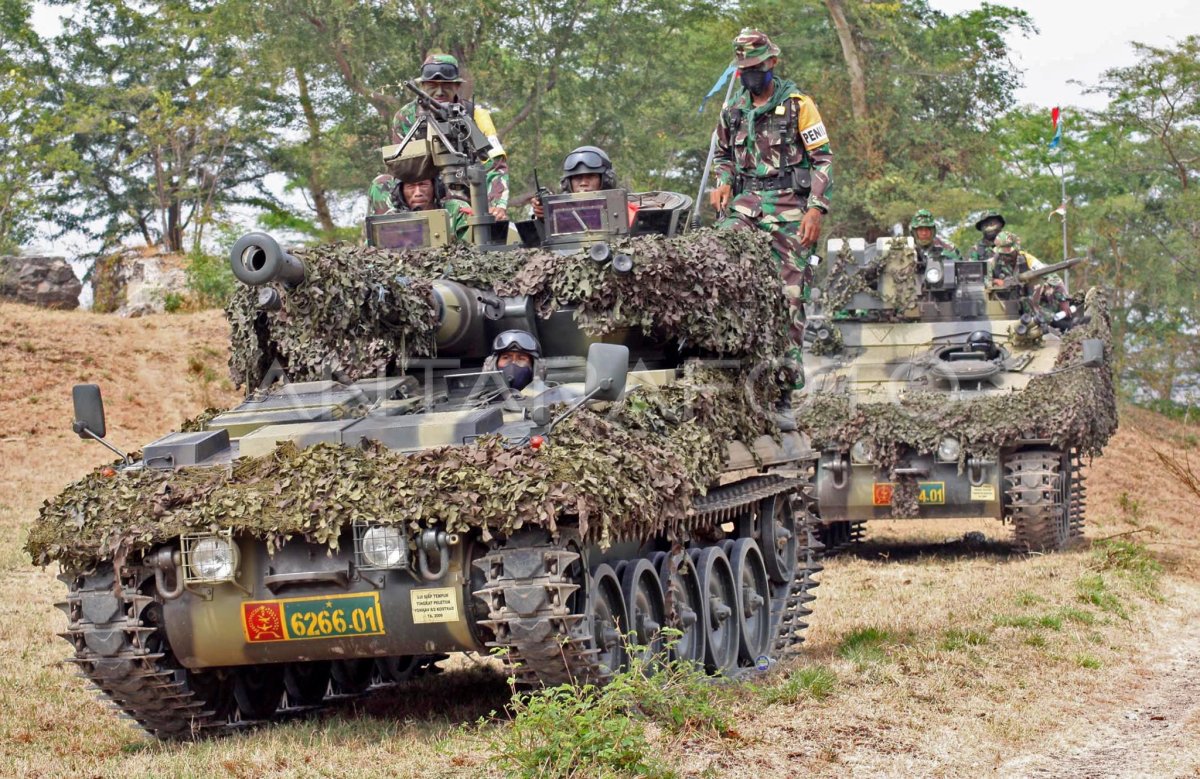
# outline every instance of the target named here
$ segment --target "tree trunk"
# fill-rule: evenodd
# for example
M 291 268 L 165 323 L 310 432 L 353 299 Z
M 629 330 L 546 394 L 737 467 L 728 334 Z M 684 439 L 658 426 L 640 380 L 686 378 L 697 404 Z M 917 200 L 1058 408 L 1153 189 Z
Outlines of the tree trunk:
M 836 31 L 850 78 L 852 109 L 854 120 L 860 123 L 866 120 L 867 109 L 865 77 L 858 50 L 853 37 L 853 32 L 846 18 L 842 0 L 824 0 Z
M 309 131 L 308 151 L 309 155 L 309 169 L 307 185 L 311 195 L 314 209 L 323 230 L 328 236 L 332 236 L 336 228 L 330 209 L 326 190 L 318 172 L 318 159 L 321 154 L 321 132 L 319 120 L 315 112 L 309 92 L 307 78 L 298 66 L 293 71 L 297 80 L 299 99 Z

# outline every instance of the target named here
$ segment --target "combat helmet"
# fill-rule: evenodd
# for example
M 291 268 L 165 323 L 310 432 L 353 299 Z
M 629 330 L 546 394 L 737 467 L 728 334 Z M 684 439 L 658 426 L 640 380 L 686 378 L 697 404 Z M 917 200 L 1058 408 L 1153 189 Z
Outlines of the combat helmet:
M 1020 251 L 1020 239 L 1014 232 L 1005 230 L 998 234 L 994 243 L 994 251 L 998 254 L 1010 255 L 1015 254 Z
M 615 172 L 610 158 L 603 150 L 595 146 L 582 146 L 570 151 L 564 159 L 562 168 L 563 174 L 559 184 L 563 192 L 569 192 L 568 180 L 575 176 L 589 174 L 599 174 L 601 178 L 601 189 L 612 189 L 616 188 Z
M 931 212 L 927 209 L 920 209 L 915 214 L 910 221 L 909 228 L 914 229 L 920 227 L 925 227 L 936 228 L 934 218 Z
M 1007 224 L 1004 218 L 998 210 L 993 209 L 985 212 L 975 224 L 976 229 L 982 232 L 983 230 L 983 224 L 990 219 L 995 218 L 999 219 L 1001 224 L 1001 230 Z
M 424 61 L 418 80 L 422 82 L 437 81 L 459 83 L 463 81 L 458 60 L 453 55 L 445 54 L 432 54 Z

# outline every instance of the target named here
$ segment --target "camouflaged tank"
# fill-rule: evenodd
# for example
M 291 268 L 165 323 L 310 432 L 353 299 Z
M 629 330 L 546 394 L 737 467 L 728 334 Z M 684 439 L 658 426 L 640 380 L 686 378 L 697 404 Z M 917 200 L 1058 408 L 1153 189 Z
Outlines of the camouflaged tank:
M 440 213 L 399 214 L 371 221 L 371 246 L 336 245 L 285 251 L 269 236 L 252 233 L 234 246 L 231 264 L 244 285 L 229 306 L 232 377 L 248 394 L 236 408 L 210 412 L 72 485 L 44 506 L 27 545 L 35 564 L 58 563 L 66 589 L 67 638 L 81 671 L 143 728 L 161 738 L 192 738 L 403 680 L 453 653 L 500 651 L 510 673 L 527 686 L 602 679 L 629 663 L 628 646 L 663 652 L 666 626 L 681 631 L 672 653 L 726 675 L 768 666 L 799 648 L 818 569 L 807 501 L 813 455 L 797 433 L 780 433 L 772 415 L 778 387 L 758 366 L 784 350 L 788 330 L 768 245 L 760 234 L 701 231 L 679 236 L 689 198 L 612 191 L 546 199 L 550 224 L 520 228 L 533 247 L 487 252 L 430 238 L 447 225 Z M 513 328 L 535 334 L 543 352 L 533 385 L 511 391 L 489 355 L 494 335 Z M 77 386 L 75 432 L 96 439 L 106 434 L 98 387 Z
M 1098 454 L 1118 425 L 1111 369 L 1111 329 L 1107 304 L 1097 289 L 1077 300 L 1067 328 L 1040 312 L 1030 295 L 1043 275 L 1076 264 L 1074 260 L 1022 275 L 1021 284 L 993 285 L 985 262 L 921 260 L 910 239 L 880 238 L 873 246 L 860 239 L 828 241 L 827 256 L 833 259 L 806 328 L 806 385 L 796 421 L 821 455 L 815 481 L 822 540 L 834 551 L 859 538 L 865 522 L 874 519 L 991 517 L 1012 524 L 1018 545 L 1029 550 L 1060 550 L 1083 531 L 1085 494 L 1081 459 Z

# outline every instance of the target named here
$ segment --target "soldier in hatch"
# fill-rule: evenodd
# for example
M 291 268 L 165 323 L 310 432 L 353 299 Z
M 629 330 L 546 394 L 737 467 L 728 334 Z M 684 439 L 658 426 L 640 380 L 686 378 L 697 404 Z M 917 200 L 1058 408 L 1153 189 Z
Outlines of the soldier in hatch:
M 613 189 L 617 187 L 615 171 L 610 158 L 604 150 L 594 146 L 581 146 L 568 153 L 563 162 L 560 188 L 563 193 L 582 193 Z M 535 219 L 544 219 L 544 210 L 540 198 L 534 197 L 531 202 L 531 208 Z M 631 224 L 638 207 L 631 202 L 628 207 Z
M 1006 224 L 1004 217 L 996 210 L 987 211 L 974 225 L 982 234 L 980 241 L 973 248 L 969 257 L 970 261 L 986 261 L 991 260 L 994 251 L 993 247 L 997 237 Z
M 1001 231 L 994 241 L 994 256 L 989 278 L 992 289 L 1007 288 L 1021 283 L 1017 277 L 1025 271 L 1041 269 L 1046 265 L 1029 253 L 1021 250 L 1019 237 L 1010 231 Z M 1035 309 L 1028 313 L 1037 313 L 1048 322 L 1058 327 L 1069 326 L 1072 313 L 1065 285 L 1057 274 L 1051 273 L 1036 280 L 1028 285 L 1024 299 Z
M 520 391 L 532 383 L 539 373 L 545 375 L 540 364 L 541 360 L 540 345 L 533 335 L 523 330 L 507 330 L 497 335 L 493 341 L 490 361 L 494 361 L 494 365 L 485 366 L 485 370 L 492 369 L 500 371 L 508 385 L 514 390 Z
M 717 150 L 713 161 L 718 183 L 709 196 L 714 209 L 726 215 L 717 227 L 732 229 L 759 229 L 771 234 L 773 253 L 778 262 L 791 318 L 790 333 L 793 344 L 787 355 L 794 388 L 803 387 L 802 349 L 805 288 L 811 277 L 809 258 L 820 233 L 822 217 L 828 212 L 832 157 L 828 135 L 814 101 L 790 81 L 773 75 L 781 51 L 763 32 L 745 29 L 734 41 L 734 51 L 742 85 L 722 111 L 717 129 Z
M 425 60 L 419 77 L 420 87 L 440 103 L 462 103 L 480 130 L 487 138 L 492 147 L 484 166 L 487 178 L 489 213 L 498 220 L 508 220 L 509 176 L 506 154 L 501 144 L 489 112 L 474 102 L 462 100 L 460 94 L 463 81 L 457 58 L 446 54 L 433 54 Z M 398 109 L 393 118 L 392 125 L 393 143 L 399 143 L 415 124 L 421 108 L 415 100 Z
M 368 193 L 369 204 L 368 211 L 375 215 L 407 211 L 418 211 L 442 208 L 446 210 L 458 240 L 465 242 L 469 240 L 469 226 L 468 219 L 473 213 L 468 204 L 458 196 L 446 196 L 444 185 L 438 179 L 428 179 L 416 182 L 401 182 L 390 174 L 381 174 L 374 179 Z
M 926 209 L 919 209 L 910 221 L 910 233 L 914 239 L 920 261 L 926 263 L 931 260 L 950 261 L 961 260 L 961 255 L 954 245 L 937 235 L 935 221 L 931 212 Z

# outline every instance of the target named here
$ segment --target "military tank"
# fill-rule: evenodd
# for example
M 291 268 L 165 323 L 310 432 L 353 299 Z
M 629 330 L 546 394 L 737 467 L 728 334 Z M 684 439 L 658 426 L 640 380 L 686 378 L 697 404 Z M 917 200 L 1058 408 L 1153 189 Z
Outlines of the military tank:
M 1030 294 L 1042 277 L 1077 263 L 1077 259 L 1021 274 L 1019 284 L 993 285 L 986 262 L 923 260 L 910 239 L 884 237 L 871 244 L 861 239 L 829 240 L 826 255 L 832 259 L 822 286 L 817 289 L 805 336 L 806 388 L 797 415 L 798 427 L 821 453 L 814 488 L 823 542 L 832 553 L 860 539 L 865 522 L 876 519 L 991 517 L 1012 525 L 1017 545 L 1029 551 L 1060 551 L 1083 532 L 1086 490 L 1081 469 L 1082 459 L 1099 453 L 1118 423 L 1111 368 L 1111 329 L 1107 303 L 1095 288 L 1074 301 L 1073 316 L 1055 318 L 1040 311 Z
M 632 226 L 625 218 L 626 192 L 601 192 L 601 200 L 619 205 L 618 220 L 595 222 L 589 198 L 546 202 L 558 225 L 542 248 L 513 248 L 480 222 L 478 247 L 412 240 L 417 231 L 390 227 L 405 219 L 373 219 L 370 244 L 287 249 L 262 232 L 245 236 L 231 250 L 231 265 L 242 286 L 229 306 L 232 378 L 248 392 L 236 408 L 204 414 L 128 456 L 107 440 L 99 387 L 76 386 L 74 431 L 112 447 L 121 459 L 88 475 L 45 504 L 27 543 L 34 563 L 60 565 L 73 661 L 113 703 L 158 738 L 196 738 L 404 680 L 456 652 L 496 652 L 522 686 L 604 680 L 642 654 L 667 652 L 666 627 L 679 631 L 669 653 L 727 677 L 778 662 L 801 644 L 819 567 L 806 497 L 814 455 L 797 433 L 781 433 L 770 413 L 779 390 L 752 368 L 788 337 L 768 247 L 762 236 L 704 231 L 678 236 L 689 200 L 661 194 Z M 517 329 L 539 338 L 541 355 L 533 384 L 515 392 L 490 360 L 494 337 Z M 397 215 L 434 229 L 439 215 Z

